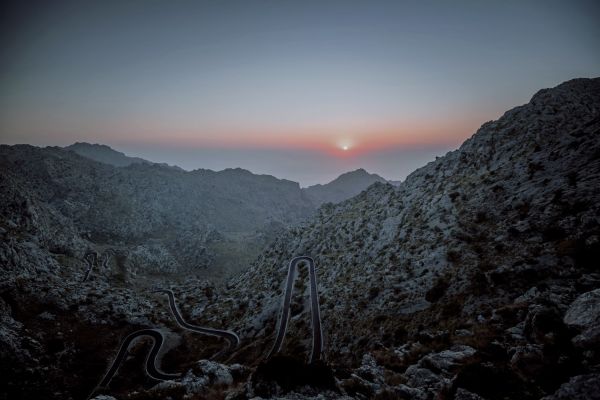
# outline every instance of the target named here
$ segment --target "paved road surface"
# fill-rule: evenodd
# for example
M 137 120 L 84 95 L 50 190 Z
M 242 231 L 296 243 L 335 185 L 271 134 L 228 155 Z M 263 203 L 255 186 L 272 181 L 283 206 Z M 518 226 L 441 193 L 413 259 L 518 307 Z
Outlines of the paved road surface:
M 182 374 L 170 374 L 160 371 L 157 365 L 157 357 L 164 342 L 164 336 L 159 330 L 153 329 L 142 329 L 129 334 L 123 341 L 115 358 L 112 364 L 101 381 L 89 397 L 91 398 L 98 389 L 107 387 L 111 380 L 118 370 L 123 359 L 127 356 L 129 347 L 135 339 L 146 336 L 152 338 L 153 345 L 146 360 L 146 364 L 145 368 L 147 375 L 156 380 L 170 380 L 179 378 Z
M 154 292 L 159 292 L 166 293 L 169 299 L 169 303 L 171 311 L 177 322 L 182 328 L 199 333 L 223 338 L 228 341 L 229 345 L 226 351 L 232 350 L 238 346 L 240 342 L 238 335 L 231 331 L 195 326 L 190 324 L 185 321 L 177 307 L 173 291 L 168 289 L 158 289 Z
M 84 257 L 85 262 L 88 264 L 88 268 L 84 276 L 83 282 L 87 281 L 92 271 L 94 264 L 97 264 L 98 254 L 95 252 L 88 252 Z
M 85 255 L 84 260 L 87 263 L 88 267 L 84 277 L 83 282 L 86 282 L 89 278 L 94 266 L 98 267 L 98 262 L 100 258 L 97 252 L 93 251 L 95 252 L 90 252 Z M 114 251 L 110 249 L 103 253 L 102 258 L 101 265 L 103 269 L 106 269 L 111 256 L 114 252 Z
M 273 347 L 266 358 L 269 358 L 280 351 L 287 328 L 289 320 L 290 308 L 294 282 L 296 277 L 297 265 L 303 262 L 308 263 L 309 269 L 312 324 L 312 331 L 313 335 L 312 348 L 310 359 L 311 364 L 321 359 L 323 351 L 322 329 L 321 324 L 315 265 L 314 261 L 311 257 L 303 256 L 292 259 L 289 265 L 286 288 L 283 300 L 282 309 L 279 321 L 278 333 Z
M 105 251 L 102 256 L 102 267 L 103 269 L 107 269 L 108 267 L 108 263 L 110 260 L 111 255 L 114 253 L 113 250 L 109 249 L 110 250 Z

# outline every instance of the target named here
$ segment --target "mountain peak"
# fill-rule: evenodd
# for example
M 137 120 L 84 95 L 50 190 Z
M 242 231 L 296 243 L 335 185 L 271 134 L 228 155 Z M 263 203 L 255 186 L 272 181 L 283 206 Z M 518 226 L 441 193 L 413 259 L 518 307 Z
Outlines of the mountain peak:
M 339 176 L 333 181 L 329 183 L 331 183 L 340 179 L 347 178 L 355 178 L 353 179 L 359 178 L 361 179 L 366 177 L 370 177 L 377 181 L 385 181 L 385 179 L 378 175 L 373 173 L 373 174 L 370 173 L 363 168 L 358 168 L 358 169 L 344 173 Z
M 303 190 L 313 202 L 318 205 L 328 202 L 337 203 L 357 195 L 368 187 L 377 182 L 386 183 L 387 181 L 379 175 L 369 173 L 363 168 L 359 168 L 342 174 L 332 181 L 324 185 L 320 184 L 314 185 L 304 189 Z
M 153 164 L 149 161 L 135 157 L 130 157 L 119 151 L 112 149 L 110 146 L 102 144 L 93 144 L 85 142 L 77 142 L 69 146 L 65 146 L 65 150 L 74 152 L 84 157 L 106 164 L 112 165 L 118 167 L 125 167 L 134 164 Z

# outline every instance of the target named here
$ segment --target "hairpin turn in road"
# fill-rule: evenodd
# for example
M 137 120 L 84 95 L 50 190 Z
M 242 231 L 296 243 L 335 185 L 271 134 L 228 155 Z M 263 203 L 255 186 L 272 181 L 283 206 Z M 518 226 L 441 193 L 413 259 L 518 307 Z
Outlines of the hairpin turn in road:
M 285 291 L 283 299 L 281 314 L 279 320 L 277 337 L 274 345 L 267 357 L 268 359 L 280 351 L 287 328 L 290 314 L 291 299 L 293 291 L 293 286 L 296 276 L 297 265 L 303 262 L 308 264 L 309 271 L 310 289 L 312 324 L 312 332 L 313 336 L 310 363 L 313 363 L 321 359 L 323 351 L 323 337 L 321 323 L 315 263 L 311 257 L 305 256 L 292 258 L 289 265 Z

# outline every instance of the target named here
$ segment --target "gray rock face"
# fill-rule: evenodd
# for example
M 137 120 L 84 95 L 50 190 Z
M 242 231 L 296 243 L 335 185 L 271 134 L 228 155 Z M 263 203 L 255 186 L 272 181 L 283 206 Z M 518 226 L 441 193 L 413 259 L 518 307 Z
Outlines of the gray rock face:
M 581 329 L 588 329 L 600 325 L 600 288 L 581 295 L 571 304 L 564 317 L 564 322 L 569 325 Z
M 474 356 L 477 350 L 469 346 L 461 345 L 456 345 L 450 349 L 427 355 L 420 360 L 419 364 L 434 371 L 441 372 L 450 376 L 464 361 Z
M 568 325 L 576 328 L 580 330 L 581 334 L 577 336 L 573 339 L 574 343 L 580 347 L 587 348 L 597 347 L 600 342 L 600 289 L 585 293 L 581 295 L 571 304 L 564 317 L 564 322 Z
M 234 380 L 231 374 L 229 367 L 212 361 L 204 360 L 199 360 L 193 370 L 188 371 L 181 379 L 174 381 L 165 381 L 153 387 L 152 391 L 166 396 L 171 391 L 183 390 L 187 395 L 205 395 L 216 387 L 227 387 L 233 384 Z
M 576 376 L 570 379 L 569 382 L 565 383 L 552 395 L 543 398 L 543 400 L 595 400 L 600 399 L 600 374 L 589 374 L 585 375 Z
M 456 392 L 454 398 L 454 400 L 485 400 L 480 396 L 478 395 L 468 391 L 461 388 L 459 388 Z

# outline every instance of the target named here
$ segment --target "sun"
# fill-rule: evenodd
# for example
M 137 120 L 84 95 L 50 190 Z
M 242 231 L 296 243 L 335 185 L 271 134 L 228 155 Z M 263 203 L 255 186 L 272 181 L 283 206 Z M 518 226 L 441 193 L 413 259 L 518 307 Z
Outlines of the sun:
M 342 153 L 352 153 L 356 143 L 353 142 L 352 139 L 346 138 L 342 138 L 344 139 L 339 139 L 335 144 L 335 146 L 336 150 Z

